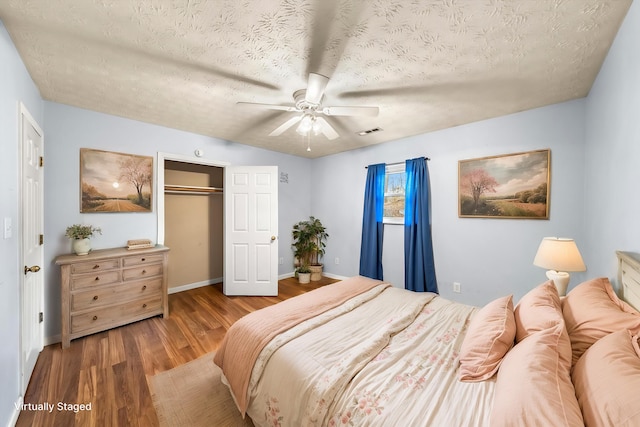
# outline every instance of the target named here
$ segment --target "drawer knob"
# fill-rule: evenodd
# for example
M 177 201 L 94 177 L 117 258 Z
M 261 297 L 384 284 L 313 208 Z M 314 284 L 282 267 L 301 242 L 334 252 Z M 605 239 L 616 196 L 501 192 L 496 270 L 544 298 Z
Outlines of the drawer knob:
M 99 296 L 98 298 L 98 295 L 95 295 L 93 298 L 94 301 L 98 300 Z
M 101 279 L 97 276 L 95 279 L 95 281 L 99 281 Z
M 146 258 L 142 258 L 141 260 L 142 262 L 146 261 Z
M 144 308 L 148 307 L 147 306 L 146 302 L 145 305 L 144 303 L 142 307 Z
M 146 274 L 146 270 L 144 270 L 143 269 L 142 274 Z
M 99 268 L 101 267 L 97 264 L 96 265 L 95 264 L 93 268 L 94 270 Z
M 93 317 L 93 321 L 95 321 L 99 318 L 98 317 L 94 315 Z
M 145 285 L 143 285 L 142 289 L 143 291 L 146 290 L 147 286 Z

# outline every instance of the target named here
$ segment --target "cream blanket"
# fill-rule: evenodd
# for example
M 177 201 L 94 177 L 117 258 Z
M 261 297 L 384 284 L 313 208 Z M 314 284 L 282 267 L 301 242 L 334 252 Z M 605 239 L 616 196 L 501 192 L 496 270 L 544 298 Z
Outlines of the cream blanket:
M 266 308 L 250 313 L 239 320 L 230 327 L 215 355 L 214 362 L 222 369 L 240 412 L 244 415 L 247 408 L 247 389 L 253 367 L 260 353 L 268 342 L 277 335 L 304 321 L 327 311 L 344 303 L 353 297 L 382 284 L 386 287 L 390 285 L 378 280 L 357 276 L 329 285 L 325 286 Z
M 256 426 L 334 426 L 338 425 L 381 426 L 488 426 L 495 383 L 493 379 L 479 383 L 462 383 L 457 380 L 458 353 L 468 323 L 477 308 L 452 302 L 429 293 L 421 294 L 389 287 L 379 291 L 375 288 L 339 306 L 282 333 L 264 348 L 254 368 L 250 384 L 248 413 Z

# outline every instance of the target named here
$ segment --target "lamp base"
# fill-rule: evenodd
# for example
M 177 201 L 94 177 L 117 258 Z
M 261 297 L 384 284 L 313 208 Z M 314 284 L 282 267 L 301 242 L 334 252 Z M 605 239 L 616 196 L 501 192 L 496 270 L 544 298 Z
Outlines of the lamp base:
M 570 277 L 569 273 L 565 272 L 560 272 L 553 270 L 548 270 L 546 273 L 547 278 L 553 281 L 558 291 L 559 296 L 565 296 L 567 288 L 569 283 Z

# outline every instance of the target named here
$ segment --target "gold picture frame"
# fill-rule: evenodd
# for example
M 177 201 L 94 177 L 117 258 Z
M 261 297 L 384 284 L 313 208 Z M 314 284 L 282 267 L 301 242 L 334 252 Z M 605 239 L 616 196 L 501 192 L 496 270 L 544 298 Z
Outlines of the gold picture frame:
M 80 148 L 80 213 L 152 212 L 153 176 L 153 157 L 106 151 L 84 148 Z
M 520 219 L 549 219 L 550 183 L 550 149 L 539 150 L 464 160 L 460 160 L 458 164 L 458 213 L 460 218 L 497 218 Z

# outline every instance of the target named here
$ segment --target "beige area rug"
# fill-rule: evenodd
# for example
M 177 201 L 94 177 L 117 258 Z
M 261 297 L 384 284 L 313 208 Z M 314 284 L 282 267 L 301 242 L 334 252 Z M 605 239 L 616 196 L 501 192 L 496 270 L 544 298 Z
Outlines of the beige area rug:
M 243 426 L 254 426 L 248 416 L 243 420 L 234 402 L 228 389 L 221 381 L 221 371 L 213 362 L 214 353 L 210 353 L 186 364 L 147 378 L 153 402 L 159 421 L 160 426 L 176 427 L 183 426 L 195 427 L 202 426 L 223 426 L 228 427 Z

